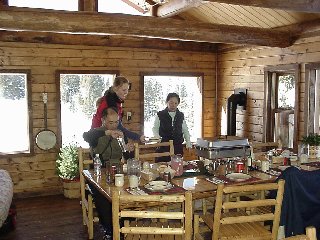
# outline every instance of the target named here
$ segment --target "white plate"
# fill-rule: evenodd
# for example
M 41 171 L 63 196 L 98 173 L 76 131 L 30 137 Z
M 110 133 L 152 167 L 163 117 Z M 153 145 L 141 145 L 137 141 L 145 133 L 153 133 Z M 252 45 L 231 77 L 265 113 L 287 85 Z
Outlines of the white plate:
M 231 173 L 225 176 L 227 177 L 227 178 L 234 181 L 244 181 L 251 178 L 251 176 L 247 174 L 241 173 Z
M 147 183 L 145 186 L 145 188 L 151 191 L 165 191 L 172 188 L 174 186 L 171 183 L 165 182 L 167 184 L 160 184 L 150 185 L 150 183 Z M 163 182 L 161 181 L 152 181 L 155 182 Z
M 160 185 L 165 186 L 169 183 L 165 181 L 150 181 L 148 184 L 151 186 L 159 186 Z

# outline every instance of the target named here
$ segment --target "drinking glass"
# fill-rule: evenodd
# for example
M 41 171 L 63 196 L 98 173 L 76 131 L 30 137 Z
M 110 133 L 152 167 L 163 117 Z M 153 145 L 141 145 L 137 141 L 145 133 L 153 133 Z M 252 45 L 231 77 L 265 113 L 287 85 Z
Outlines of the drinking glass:
M 139 160 L 133 159 L 128 159 L 127 164 L 127 173 L 129 177 L 133 175 L 137 176 L 140 181 L 141 171 L 141 162 Z

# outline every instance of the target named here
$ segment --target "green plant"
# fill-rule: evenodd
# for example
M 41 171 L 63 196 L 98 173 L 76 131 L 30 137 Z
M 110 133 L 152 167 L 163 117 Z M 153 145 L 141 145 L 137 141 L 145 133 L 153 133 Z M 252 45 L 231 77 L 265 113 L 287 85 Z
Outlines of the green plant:
M 302 142 L 302 143 L 307 144 L 309 144 L 311 146 L 320 146 L 320 135 L 318 134 L 311 134 L 307 136 L 305 136 L 303 137 Z
M 79 166 L 78 151 L 78 147 L 73 143 L 61 148 L 56 161 L 56 168 L 58 176 L 63 179 L 68 180 L 72 180 L 78 178 L 79 178 Z

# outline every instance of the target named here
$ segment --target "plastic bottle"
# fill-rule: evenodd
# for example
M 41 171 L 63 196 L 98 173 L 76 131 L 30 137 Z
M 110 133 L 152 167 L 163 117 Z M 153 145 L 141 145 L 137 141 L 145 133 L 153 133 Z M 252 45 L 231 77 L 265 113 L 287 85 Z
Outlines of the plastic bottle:
M 94 175 L 100 176 L 101 174 L 101 166 L 102 164 L 100 159 L 99 154 L 96 154 L 94 160 Z

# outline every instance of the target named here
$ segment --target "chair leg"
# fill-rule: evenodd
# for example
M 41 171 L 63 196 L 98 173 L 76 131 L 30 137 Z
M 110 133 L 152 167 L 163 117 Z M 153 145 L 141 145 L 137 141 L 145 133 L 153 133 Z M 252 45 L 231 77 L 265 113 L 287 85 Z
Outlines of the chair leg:
M 199 234 L 199 225 L 200 223 L 199 219 L 199 215 L 195 214 L 194 217 L 194 234 L 193 239 L 195 240 L 195 236 L 198 232 Z
M 90 194 L 88 197 L 88 231 L 89 239 L 93 239 L 93 221 L 94 223 L 93 218 L 93 204 L 92 197 Z
M 203 214 L 206 214 L 207 212 L 207 206 L 206 199 L 202 199 L 202 206 Z
M 81 203 L 83 218 L 82 217 L 83 221 L 83 225 L 85 226 L 86 225 L 86 221 L 85 221 L 87 214 L 86 216 L 87 212 L 87 211 L 84 203 L 82 199 Z

